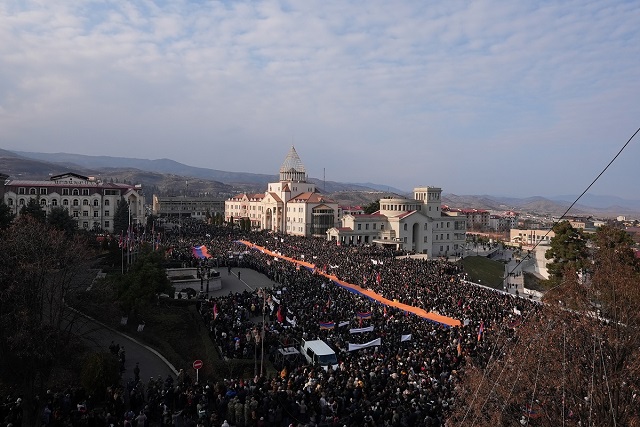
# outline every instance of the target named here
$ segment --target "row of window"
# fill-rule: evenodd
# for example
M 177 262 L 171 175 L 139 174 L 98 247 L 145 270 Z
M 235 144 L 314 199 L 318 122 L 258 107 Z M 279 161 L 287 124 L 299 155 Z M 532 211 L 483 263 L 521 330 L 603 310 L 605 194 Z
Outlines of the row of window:
M 28 192 L 26 187 L 18 187 L 18 194 L 21 195 L 48 195 L 48 187 L 32 187 L 28 188 Z M 89 196 L 90 194 L 90 189 L 86 188 L 81 189 L 75 188 L 72 189 L 68 188 L 62 188 L 62 196 L 70 196 L 68 195 L 76 196 L 80 196 L 78 195 Z M 119 195 L 121 191 L 117 190 L 104 190 L 104 195 Z
M 80 199 L 73 199 L 71 202 L 71 206 L 80 206 Z M 51 206 L 58 206 L 59 200 L 54 198 L 50 200 Z M 70 203 L 69 199 L 62 199 L 62 206 L 69 206 Z M 89 206 L 90 204 L 89 199 L 82 199 L 82 206 Z M 45 199 L 40 199 L 40 203 L 42 206 L 46 206 L 49 200 Z M 99 207 L 99 200 L 94 198 L 93 203 L 93 207 Z M 10 206 L 12 206 L 14 202 L 12 198 L 8 198 L 7 203 Z M 19 201 L 19 205 L 23 205 L 27 202 L 22 197 Z M 104 201 L 104 206 L 110 206 L 110 200 L 106 199 Z

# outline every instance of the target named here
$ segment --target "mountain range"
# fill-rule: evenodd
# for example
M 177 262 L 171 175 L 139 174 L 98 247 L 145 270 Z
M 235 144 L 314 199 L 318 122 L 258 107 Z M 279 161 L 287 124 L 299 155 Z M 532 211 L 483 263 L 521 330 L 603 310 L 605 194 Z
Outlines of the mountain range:
M 244 172 L 233 172 L 189 166 L 170 159 L 159 159 L 155 160 L 104 156 L 93 156 L 65 153 L 40 153 L 4 150 L 0 149 L 0 172 L 9 175 L 11 179 L 46 179 L 50 176 L 66 172 L 73 172 L 106 180 L 142 184 L 147 193 L 163 195 L 204 194 L 224 198 L 242 192 L 263 192 L 267 183 L 277 181 L 277 175 L 259 174 Z M 519 198 L 490 195 L 459 195 L 443 193 L 443 203 L 451 207 L 484 209 L 499 212 L 507 210 L 557 216 L 564 214 L 577 197 L 572 195 Z M 410 196 L 411 192 L 381 184 L 367 183 L 343 183 L 309 178 L 321 192 L 329 195 L 343 205 L 363 205 L 384 197 Z M 618 197 L 586 194 L 570 210 L 569 215 L 608 217 L 623 215 L 635 217 L 640 216 L 640 201 L 623 199 Z

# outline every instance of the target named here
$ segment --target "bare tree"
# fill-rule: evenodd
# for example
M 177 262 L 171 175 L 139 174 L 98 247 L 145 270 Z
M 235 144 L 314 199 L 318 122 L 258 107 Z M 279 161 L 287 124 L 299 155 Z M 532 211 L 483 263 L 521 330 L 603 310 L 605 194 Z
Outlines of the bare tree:
M 73 334 L 73 319 L 69 317 L 65 298 L 78 284 L 77 277 L 80 272 L 87 271 L 88 247 L 77 237 L 71 239 L 62 232 L 49 227 L 26 214 L 0 235 L 0 335 L 0 373 L 5 381 L 14 385 L 23 398 L 23 425 L 35 425 L 39 419 L 33 413 L 38 409 L 34 397 L 42 392 L 54 367 L 65 362 L 64 356 Z
M 595 237 L 591 262 L 593 275 L 588 281 L 579 278 L 575 271 L 566 271 L 559 286 L 548 293 L 547 302 L 538 309 L 526 314 L 523 323 L 515 329 L 505 324 L 498 332 L 489 361 L 485 363 L 469 359 L 465 378 L 458 390 L 460 401 L 449 422 L 453 425 L 495 426 L 500 425 L 561 426 L 567 425 L 598 426 L 621 426 L 640 425 L 640 331 L 638 322 L 640 314 L 640 279 L 637 262 L 629 253 L 629 242 L 615 230 L 603 229 Z

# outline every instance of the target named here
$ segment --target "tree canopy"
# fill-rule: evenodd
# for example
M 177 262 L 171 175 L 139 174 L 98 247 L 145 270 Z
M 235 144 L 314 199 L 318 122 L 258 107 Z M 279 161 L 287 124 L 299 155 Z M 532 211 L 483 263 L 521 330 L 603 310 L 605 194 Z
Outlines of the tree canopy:
M 576 271 L 581 271 L 589 266 L 587 259 L 589 255 L 587 247 L 587 239 L 582 230 L 574 228 L 567 220 L 558 223 L 553 228 L 555 235 L 550 242 L 550 248 L 545 252 L 545 258 L 553 260 L 547 264 L 547 269 L 552 279 L 556 281 L 562 279 L 567 266 Z

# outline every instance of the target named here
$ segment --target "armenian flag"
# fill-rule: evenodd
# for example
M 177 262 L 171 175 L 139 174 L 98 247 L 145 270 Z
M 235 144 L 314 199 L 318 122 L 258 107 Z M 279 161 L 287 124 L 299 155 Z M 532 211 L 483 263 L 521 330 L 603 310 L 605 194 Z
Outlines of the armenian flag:
M 207 258 L 211 258 L 212 257 L 208 252 L 207 247 L 203 245 L 199 246 L 194 246 L 192 249 L 192 253 L 194 257 L 201 259 Z
M 335 323 L 333 322 L 319 322 L 320 329 L 323 330 L 330 330 L 335 328 Z
M 356 314 L 359 319 L 370 319 L 372 316 L 372 312 L 357 312 Z

